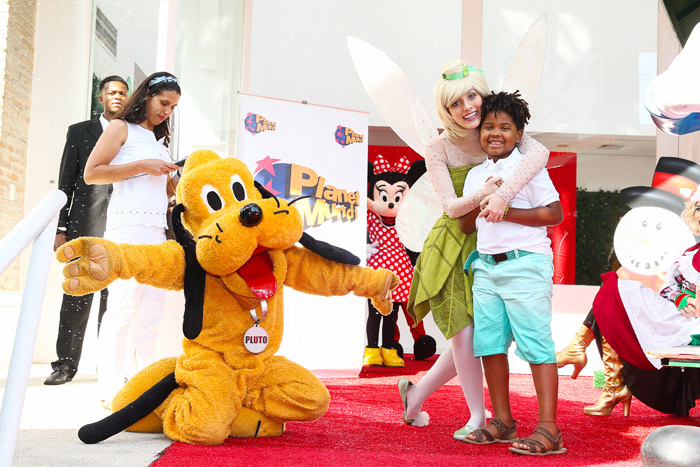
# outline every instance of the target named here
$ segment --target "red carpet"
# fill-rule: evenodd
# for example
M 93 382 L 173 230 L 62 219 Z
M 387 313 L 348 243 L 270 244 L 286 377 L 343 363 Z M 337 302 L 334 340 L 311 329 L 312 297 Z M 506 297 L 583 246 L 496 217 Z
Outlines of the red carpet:
M 399 375 L 407 375 L 416 382 L 433 362 L 416 362 L 407 360 L 407 369 L 368 368 L 356 379 L 329 379 L 324 381 L 332 394 L 329 411 L 317 421 L 308 423 L 288 423 L 286 433 L 277 438 L 243 439 L 229 439 L 224 445 L 212 447 L 173 443 L 152 466 L 157 467 L 181 466 L 298 465 L 348 465 L 381 466 L 394 465 L 447 466 L 451 465 L 486 466 L 514 465 L 523 466 L 547 465 L 566 466 L 641 466 L 640 447 L 647 435 L 656 428 L 667 425 L 700 425 L 700 408 L 692 409 L 689 419 L 658 413 L 634 399 L 629 419 L 623 417 L 620 403 L 609 417 L 593 417 L 582 414 L 583 407 L 596 401 L 601 391 L 593 388 L 590 376 L 572 380 L 567 376 L 560 377 L 559 422 L 568 454 L 543 457 L 520 456 L 510 453 L 507 444 L 476 446 L 452 440 L 452 434 L 467 421 L 466 404 L 456 379 L 436 392 L 423 406 L 431 417 L 430 426 L 423 428 L 408 427 L 402 423 L 402 409 L 396 386 Z M 534 389 L 530 375 L 511 375 L 511 400 L 520 436 L 526 436 L 535 429 L 537 412 Z M 486 405 L 491 406 L 487 393 Z

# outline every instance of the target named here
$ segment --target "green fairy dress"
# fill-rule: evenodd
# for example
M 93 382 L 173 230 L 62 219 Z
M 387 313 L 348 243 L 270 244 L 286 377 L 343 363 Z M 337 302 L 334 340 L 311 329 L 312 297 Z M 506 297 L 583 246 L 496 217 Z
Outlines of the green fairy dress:
M 448 339 L 473 322 L 472 285 L 472 277 L 464 274 L 463 267 L 468 256 L 476 247 L 476 232 L 466 235 L 460 230 L 458 219 L 453 219 L 443 213 L 430 232 L 416 264 L 408 301 L 408 312 L 418 324 L 431 310 L 435 322 L 446 338 Z M 467 172 L 476 165 L 458 167 L 450 167 L 449 170 L 456 195 L 461 197 Z

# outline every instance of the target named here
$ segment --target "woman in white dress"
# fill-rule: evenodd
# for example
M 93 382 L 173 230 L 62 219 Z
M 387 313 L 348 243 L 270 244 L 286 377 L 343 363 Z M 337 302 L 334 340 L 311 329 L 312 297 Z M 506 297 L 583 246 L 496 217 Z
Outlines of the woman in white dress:
M 165 241 L 166 219 L 168 201 L 166 189 L 169 174 L 179 168 L 173 163 L 167 149 L 170 134 L 169 118 L 179 101 L 181 92 L 177 78 L 169 73 L 157 72 L 145 79 L 128 100 L 120 113 L 110 123 L 99 139 L 86 164 L 84 177 L 87 184 L 113 184 L 113 192 L 108 208 L 105 238 L 116 243 L 143 244 L 157 244 Z M 128 377 L 154 361 L 157 326 L 163 316 L 166 292 L 131 280 L 119 280 L 110 285 L 109 310 L 103 319 L 98 339 L 98 353 L 97 364 L 99 397 L 105 407 L 109 407 L 112 399 Z

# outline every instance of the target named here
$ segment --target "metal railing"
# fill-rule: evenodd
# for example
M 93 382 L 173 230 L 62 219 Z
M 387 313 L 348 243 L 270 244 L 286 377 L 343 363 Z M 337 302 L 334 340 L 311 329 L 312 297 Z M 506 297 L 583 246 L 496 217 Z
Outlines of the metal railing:
M 0 275 L 4 272 L 29 244 L 34 241 L 22 299 L 11 359 L 0 414 L 0 466 L 8 466 L 12 464 L 33 355 L 50 264 L 53 257 L 52 251 L 57 227 L 59 212 L 67 200 L 66 194 L 59 190 L 54 190 L 43 198 L 41 202 L 16 226 L 0 242 Z

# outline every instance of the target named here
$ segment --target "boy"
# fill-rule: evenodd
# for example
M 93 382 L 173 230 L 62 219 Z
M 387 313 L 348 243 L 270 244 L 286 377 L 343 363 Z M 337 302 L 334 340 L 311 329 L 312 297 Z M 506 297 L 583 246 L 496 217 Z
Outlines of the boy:
M 466 272 L 472 264 L 474 276 L 474 356 L 481 356 L 495 415 L 486 427 L 470 434 L 464 441 L 474 444 L 489 444 L 495 442 L 513 442 L 512 452 L 531 455 L 561 454 L 566 452 L 556 421 L 558 381 L 555 352 L 550 327 L 553 265 L 550 242 L 546 235 L 546 226 L 559 224 L 563 216 L 558 195 L 546 171 L 542 169 L 514 198 L 504 214 L 502 222 L 490 223 L 478 215 L 477 209 L 460 218 L 460 227 L 466 234 L 478 229 L 477 248 L 470 256 L 465 265 Z M 483 102 L 480 142 L 488 157 L 486 161 L 469 172 L 464 187 L 465 194 L 479 189 L 490 176 L 508 179 L 522 157 L 516 148 L 530 115 L 527 104 L 518 94 L 501 92 L 487 97 Z M 526 439 L 517 440 L 515 420 L 512 415 L 508 393 L 509 373 L 507 350 L 513 338 L 517 346 L 516 353 L 530 364 L 538 399 L 539 423 L 534 433 Z

